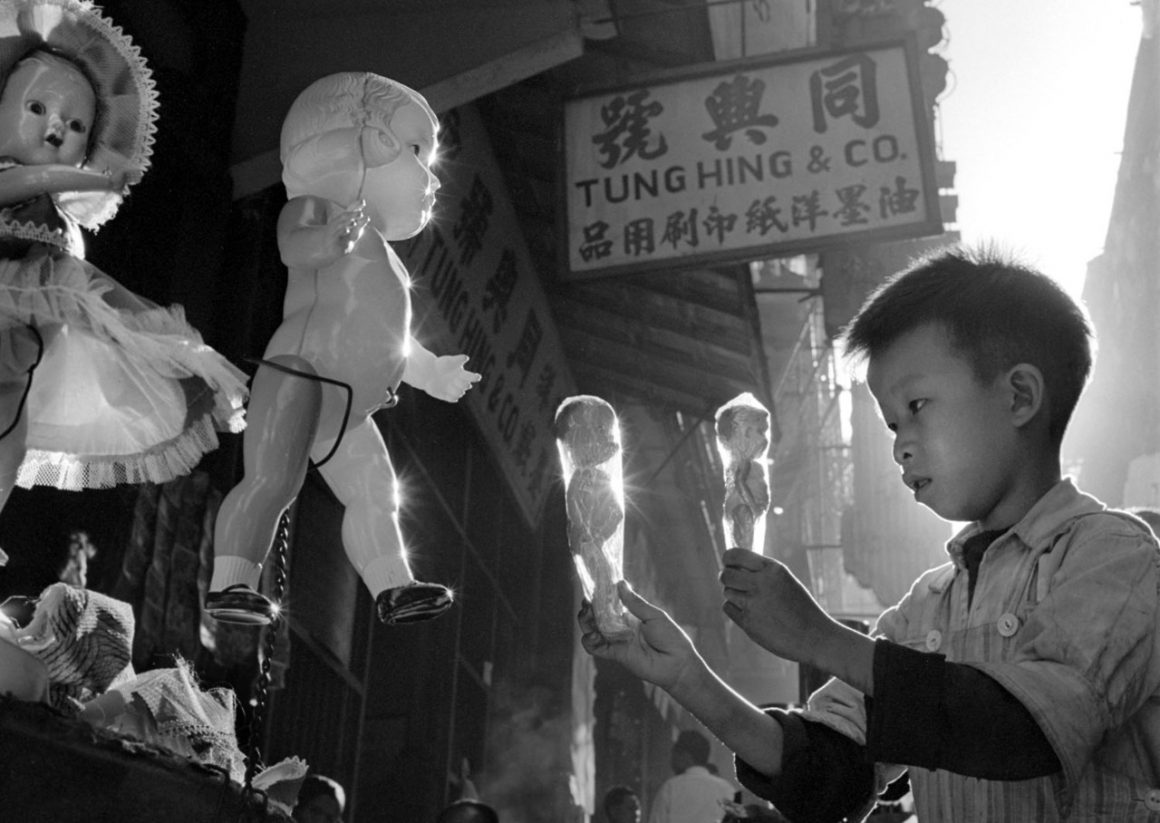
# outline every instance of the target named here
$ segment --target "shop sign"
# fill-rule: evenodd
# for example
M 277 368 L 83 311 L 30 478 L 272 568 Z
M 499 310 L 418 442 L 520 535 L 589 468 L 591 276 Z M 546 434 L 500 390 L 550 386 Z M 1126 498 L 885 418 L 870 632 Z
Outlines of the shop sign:
M 917 51 L 910 39 L 872 47 L 721 63 L 627 87 L 585 95 L 566 102 L 563 127 L 567 272 L 574 279 L 643 269 L 746 261 L 820 250 L 839 242 L 871 242 L 941 233 L 931 136 L 917 70 Z
M 464 353 L 471 357 L 466 367 L 484 376 L 462 399 L 501 468 L 522 511 L 533 528 L 537 527 L 547 494 L 559 472 L 553 425 L 555 411 L 562 400 L 576 392 L 550 312 L 478 111 L 469 105 L 441 115 L 440 160 L 435 170 L 442 183 L 433 222 L 414 239 L 395 246 L 412 276 L 416 336 L 437 354 Z

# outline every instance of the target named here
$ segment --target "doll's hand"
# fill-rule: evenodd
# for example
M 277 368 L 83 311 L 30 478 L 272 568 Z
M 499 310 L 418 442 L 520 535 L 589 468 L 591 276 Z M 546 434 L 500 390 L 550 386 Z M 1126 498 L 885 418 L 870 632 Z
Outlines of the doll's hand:
M 597 627 L 591 604 L 586 601 L 577 617 L 582 632 L 581 644 L 590 655 L 618 662 L 638 677 L 668 690 L 675 685 L 688 668 L 696 662 L 698 656 L 689 637 L 671 618 L 668 614 L 636 593 L 624 580 L 617 583 L 618 593 L 625 607 L 636 620 L 629 620 L 631 632 L 610 638 L 602 634 Z
M 478 373 L 467 371 L 463 366 L 469 359 L 465 354 L 436 357 L 425 391 L 433 397 L 448 402 L 457 402 L 482 376 Z
M 326 228 L 326 238 L 327 246 L 338 251 L 339 256 L 350 254 L 361 237 L 371 218 L 365 211 L 366 206 L 365 201 L 360 200 L 348 209 L 341 211 L 328 221 Z
M 109 190 L 115 192 L 119 193 L 123 196 L 127 196 L 129 187 L 139 182 L 143 176 L 143 171 L 138 168 L 124 168 L 106 173 L 109 183 Z

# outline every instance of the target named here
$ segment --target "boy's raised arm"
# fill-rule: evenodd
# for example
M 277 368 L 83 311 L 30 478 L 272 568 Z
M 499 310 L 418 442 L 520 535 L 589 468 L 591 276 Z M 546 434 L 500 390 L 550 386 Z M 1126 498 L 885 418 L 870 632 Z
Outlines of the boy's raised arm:
M 617 588 L 627 609 L 635 618 L 629 635 L 607 638 L 598 631 L 590 607 L 586 604 L 579 616 L 583 647 L 592 655 L 618 662 L 635 675 L 662 688 L 699 720 L 734 753 L 764 775 L 772 777 L 780 773 L 782 757 L 782 730 L 780 724 L 733 690 L 710 669 L 685 633 L 666 612 L 637 595 L 625 581 L 620 581 Z

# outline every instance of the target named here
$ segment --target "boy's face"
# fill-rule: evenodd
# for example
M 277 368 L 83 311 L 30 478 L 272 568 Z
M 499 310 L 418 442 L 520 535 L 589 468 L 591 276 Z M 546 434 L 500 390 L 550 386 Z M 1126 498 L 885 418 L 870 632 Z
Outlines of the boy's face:
M 1018 517 L 1010 511 L 1016 472 L 1015 427 L 1011 419 L 1011 393 L 1005 390 L 1003 375 L 987 386 L 978 381 L 969 362 L 952 348 L 941 325 L 927 323 L 905 334 L 869 361 L 868 384 L 888 427 L 894 434 L 893 457 L 902 469 L 903 479 L 917 501 L 949 521 L 980 521 L 985 529 L 1010 526 Z

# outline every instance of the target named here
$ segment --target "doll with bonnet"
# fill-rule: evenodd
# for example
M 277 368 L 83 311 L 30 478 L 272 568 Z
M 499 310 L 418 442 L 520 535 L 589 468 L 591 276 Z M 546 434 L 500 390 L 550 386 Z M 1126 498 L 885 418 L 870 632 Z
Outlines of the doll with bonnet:
M 288 269 L 283 321 L 272 337 L 253 382 L 243 449 L 244 479 L 224 498 L 215 527 L 215 562 L 205 609 L 222 622 L 265 624 L 273 619 L 273 604 L 256 590 L 261 567 L 282 514 L 298 495 L 310 459 L 345 508 L 341 538 L 347 556 L 375 600 L 378 618 L 389 625 L 432 619 L 452 605 L 452 592 L 443 585 L 414 580 L 398 522 L 399 493 L 392 461 L 372 414 L 393 404 L 402 382 L 447 402 L 457 402 L 481 376 L 465 369 L 466 355 L 436 356 L 411 335 L 410 276 L 389 243 L 415 236 L 430 220 L 439 182 L 431 170 L 437 147 L 437 118 L 424 99 L 408 87 L 372 73 L 350 72 L 322 77 L 298 95 L 284 121 L 281 138 L 282 175 L 289 199 L 278 218 L 277 235 L 281 256 Z
M 158 101 L 152 77 L 139 51 L 119 28 L 83 0 L 0 0 L 0 293 L 0 508 L 15 486 L 48 485 L 70 490 L 107 487 L 120 483 L 161 482 L 189 472 L 218 443 L 214 429 L 241 431 L 245 386 L 243 373 L 205 344 L 178 307 L 162 308 L 136 295 L 86 261 L 80 229 L 95 230 L 115 214 L 126 193 L 150 165 Z

